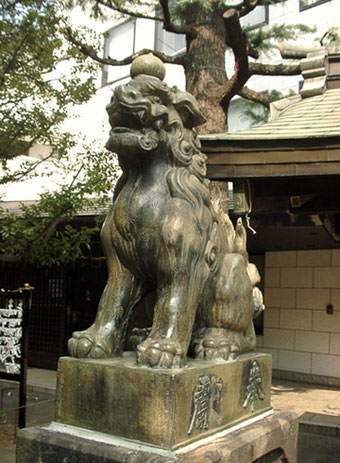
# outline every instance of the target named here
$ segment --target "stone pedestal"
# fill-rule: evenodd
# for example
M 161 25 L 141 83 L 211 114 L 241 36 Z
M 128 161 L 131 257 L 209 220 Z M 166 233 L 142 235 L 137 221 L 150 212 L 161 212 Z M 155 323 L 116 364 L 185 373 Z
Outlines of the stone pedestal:
M 56 406 L 56 421 L 49 426 L 25 429 L 19 433 L 17 447 L 17 463 L 62 463 L 150 462 L 154 463 L 189 462 L 204 462 L 251 463 L 267 454 L 270 462 L 279 461 L 284 453 L 289 463 L 295 463 L 297 423 L 291 414 L 272 412 L 270 405 L 271 367 L 271 356 L 264 354 L 249 354 L 241 356 L 234 362 L 188 360 L 188 367 L 178 370 L 155 370 L 137 367 L 135 363 L 135 355 L 131 353 L 121 358 L 102 360 L 63 358 L 59 361 Z
M 142 442 L 146 444 L 172 450 L 227 428 L 240 422 L 253 417 L 270 409 L 271 357 L 267 354 L 256 354 L 244 355 L 234 362 L 189 360 L 186 368 L 175 370 L 157 370 L 137 367 L 134 354 L 130 353 L 121 358 L 99 361 L 87 359 L 81 360 L 68 357 L 62 358 L 59 363 L 56 404 L 56 422 L 88 429 Z
M 295 414 L 288 412 L 268 412 L 267 416 L 255 418 L 256 422 L 243 424 L 202 440 L 198 441 L 191 445 L 174 451 L 170 451 L 143 445 L 139 443 L 116 438 L 108 435 L 57 423 L 53 423 L 47 427 L 26 428 L 19 432 L 17 443 L 17 463 L 188 463 L 296 463 L 296 451 L 298 428 L 298 422 Z

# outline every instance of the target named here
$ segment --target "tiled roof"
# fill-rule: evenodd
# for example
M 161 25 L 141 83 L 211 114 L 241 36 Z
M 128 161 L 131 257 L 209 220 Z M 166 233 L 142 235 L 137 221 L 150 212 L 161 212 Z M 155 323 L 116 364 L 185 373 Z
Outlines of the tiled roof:
M 324 94 L 303 99 L 298 95 L 280 100 L 274 103 L 271 109 L 274 114 L 275 119 L 269 122 L 257 127 L 232 133 L 228 133 L 205 135 L 199 136 L 203 140 L 255 140 L 294 139 L 315 138 L 340 136 L 340 89 L 328 90 Z

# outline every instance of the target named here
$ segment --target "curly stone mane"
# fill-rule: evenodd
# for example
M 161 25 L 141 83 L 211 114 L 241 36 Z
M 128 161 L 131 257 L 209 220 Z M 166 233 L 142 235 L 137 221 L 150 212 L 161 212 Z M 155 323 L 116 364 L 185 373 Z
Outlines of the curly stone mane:
M 156 131 L 162 137 L 161 130 L 165 131 L 167 142 L 167 148 L 165 152 L 168 160 L 169 170 L 166 176 L 166 180 L 172 197 L 180 198 L 189 202 L 197 213 L 199 223 L 205 206 L 209 208 L 213 216 L 217 214 L 211 202 L 209 187 L 209 182 L 206 178 L 206 157 L 201 151 L 201 145 L 194 126 L 202 122 L 204 118 L 199 109 L 196 102 L 189 93 L 171 90 L 165 83 L 149 77 L 146 81 L 144 75 L 135 77 L 130 83 L 131 87 L 136 88 L 144 97 L 141 102 L 137 100 L 127 106 L 133 111 L 137 110 L 141 112 L 140 116 L 141 122 L 146 121 L 148 126 L 150 119 L 153 123 L 151 128 L 147 129 L 148 137 L 156 137 Z
M 174 149 L 170 151 L 175 159 L 175 165 L 168 171 L 166 179 L 172 197 L 176 198 L 180 198 L 189 202 L 195 211 L 198 217 L 198 223 L 200 224 L 203 212 L 204 206 L 208 207 L 213 215 L 216 215 L 211 203 L 209 188 L 209 181 L 205 178 L 206 166 L 206 156 L 200 150 L 200 143 L 195 133 L 191 130 L 184 128 L 181 139 L 177 141 Z

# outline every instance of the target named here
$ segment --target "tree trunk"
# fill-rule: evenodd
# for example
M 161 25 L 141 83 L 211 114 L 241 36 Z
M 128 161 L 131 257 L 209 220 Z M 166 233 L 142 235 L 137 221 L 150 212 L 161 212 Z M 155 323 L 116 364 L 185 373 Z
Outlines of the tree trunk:
M 187 37 L 187 54 L 184 65 L 186 81 L 186 90 L 195 96 L 201 110 L 207 119 L 206 123 L 198 128 L 198 132 L 202 134 L 225 132 L 228 130 L 227 121 L 228 111 L 228 107 L 222 105 L 222 99 L 226 92 L 228 85 L 228 81 L 225 68 L 226 34 L 226 30 L 221 11 L 216 1 L 211 10 L 202 11 L 202 8 L 196 4 L 192 4 L 185 10 L 186 22 L 189 24 L 195 24 L 195 37 Z

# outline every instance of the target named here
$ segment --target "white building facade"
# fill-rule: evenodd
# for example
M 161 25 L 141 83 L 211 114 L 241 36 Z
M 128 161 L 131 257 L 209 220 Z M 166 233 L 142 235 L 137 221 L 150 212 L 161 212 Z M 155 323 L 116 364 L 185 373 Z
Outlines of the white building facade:
M 264 313 L 264 328 L 263 335 L 257 337 L 257 349 L 262 352 L 270 353 L 273 357 L 273 367 L 276 376 L 291 379 L 296 379 L 336 386 L 340 386 L 340 249 L 323 249 L 314 250 L 267 252 L 265 258 L 265 296 L 266 309 Z

